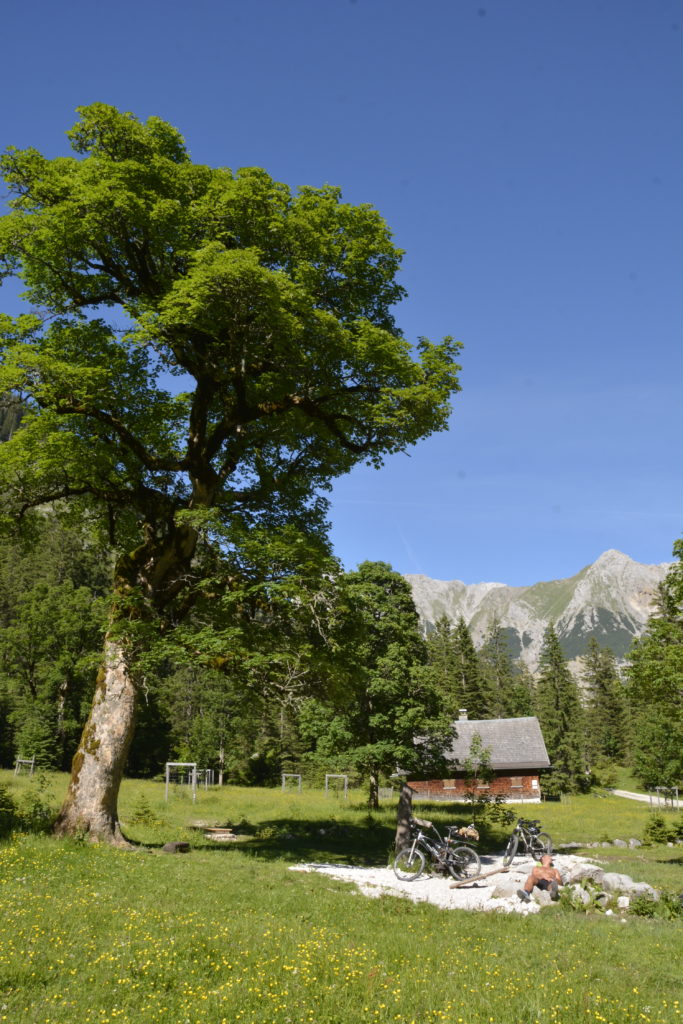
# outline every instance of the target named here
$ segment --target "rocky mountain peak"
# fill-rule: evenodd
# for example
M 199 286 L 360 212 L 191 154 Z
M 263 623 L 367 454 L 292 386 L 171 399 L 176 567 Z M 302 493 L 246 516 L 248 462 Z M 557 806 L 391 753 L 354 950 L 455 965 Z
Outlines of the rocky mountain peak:
M 493 620 L 497 619 L 506 632 L 513 655 L 522 657 L 532 671 L 536 670 L 544 633 L 548 623 L 553 622 L 567 657 L 571 660 L 584 654 L 590 637 L 594 636 L 602 646 L 610 646 L 618 658 L 624 657 L 635 637 L 641 634 L 653 609 L 657 587 L 669 568 L 668 563 L 649 565 L 638 563 L 619 551 L 612 549 L 605 552 L 593 563 L 568 579 L 540 582 L 527 587 L 510 587 L 501 583 L 466 584 L 459 581 L 433 580 L 425 576 L 405 576 L 412 588 L 414 600 L 425 629 L 429 630 L 443 614 L 454 623 L 462 616 L 468 624 L 477 647 L 483 642 Z

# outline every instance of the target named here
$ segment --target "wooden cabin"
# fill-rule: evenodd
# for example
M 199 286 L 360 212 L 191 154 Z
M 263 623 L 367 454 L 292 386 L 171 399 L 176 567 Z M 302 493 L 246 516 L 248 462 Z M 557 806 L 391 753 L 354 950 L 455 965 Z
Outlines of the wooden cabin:
M 504 719 L 470 720 L 462 710 L 459 720 L 453 724 L 457 733 L 446 756 L 453 767 L 450 778 L 423 780 L 410 778 L 408 783 L 418 797 L 458 801 L 474 789 L 475 794 L 513 801 L 540 802 L 539 771 L 551 767 L 538 720 L 535 716 Z M 477 734 L 481 739 L 482 747 L 489 752 L 493 777 L 487 782 L 466 778 L 465 762 L 470 756 L 472 740 Z

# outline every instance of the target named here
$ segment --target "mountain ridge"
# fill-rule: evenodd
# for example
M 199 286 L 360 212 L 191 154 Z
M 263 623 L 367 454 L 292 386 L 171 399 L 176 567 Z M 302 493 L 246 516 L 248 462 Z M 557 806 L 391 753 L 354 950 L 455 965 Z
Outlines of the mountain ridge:
M 497 582 L 466 584 L 458 580 L 435 580 L 420 574 L 406 574 L 424 630 L 428 632 L 443 614 L 455 623 L 462 615 L 470 628 L 476 646 L 481 645 L 493 620 L 498 619 L 508 638 L 513 655 L 520 657 L 532 671 L 536 672 L 545 628 L 553 621 L 566 656 L 571 661 L 585 653 L 589 637 L 594 636 L 602 646 L 609 646 L 620 660 L 625 656 L 635 637 L 641 635 L 654 608 L 657 587 L 672 563 L 640 564 L 616 549 L 609 549 L 573 576 L 516 587 Z

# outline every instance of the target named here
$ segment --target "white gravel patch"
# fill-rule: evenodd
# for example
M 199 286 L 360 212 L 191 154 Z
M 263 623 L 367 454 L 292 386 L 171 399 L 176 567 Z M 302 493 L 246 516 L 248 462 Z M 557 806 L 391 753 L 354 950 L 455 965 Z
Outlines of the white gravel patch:
M 402 881 L 396 877 L 391 867 L 367 868 L 349 865 L 314 863 L 295 865 L 290 870 L 316 872 L 344 881 L 354 883 L 362 894 L 371 897 L 378 897 L 388 893 L 417 902 L 428 902 L 445 909 L 530 914 L 539 912 L 542 905 L 533 898 L 529 904 L 517 897 L 516 890 L 521 888 L 535 862 L 531 858 L 517 857 L 509 869 L 485 878 L 473 879 L 466 886 L 451 888 L 453 879 L 436 874 L 432 875 L 425 871 L 416 881 Z M 585 858 L 572 855 L 554 855 L 554 863 L 564 878 L 575 866 L 595 863 Z M 502 867 L 502 856 L 481 856 L 482 874 Z

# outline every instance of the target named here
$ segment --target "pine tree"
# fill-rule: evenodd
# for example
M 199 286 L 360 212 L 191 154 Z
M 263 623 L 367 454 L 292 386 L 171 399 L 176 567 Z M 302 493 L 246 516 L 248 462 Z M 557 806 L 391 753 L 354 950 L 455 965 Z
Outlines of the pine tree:
M 540 667 L 536 691 L 536 704 L 538 717 L 553 771 L 552 775 L 544 786 L 546 794 L 575 791 L 585 789 L 587 782 L 584 759 L 582 713 L 578 687 L 569 670 L 554 626 L 550 623 L 545 632 L 540 658 Z
M 632 763 L 637 777 L 647 786 L 679 786 L 683 781 L 683 540 L 679 539 L 674 546 L 674 554 L 678 560 L 671 568 L 659 589 L 657 611 L 650 619 L 645 633 L 636 641 L 629 656 L 627 693 L 633 720 L 632 743 Z
M 458 682 L 459 676 L 459 664 L 458 649 L 453 624 L 447 616 L 443 615 L 436 622 L 432 630 L 426 638 L 427 659 L 434 685 L 439 694 L 444 711 L 454 719 L 458 717 L 458 711 L 463 705 L 463 695 Z
M 586 752 L 591 766 L 601 759 L 623 762 L 627 748 L 625 694 L 617 669 L 615 655 L 609 648 L 601 648 L 594 638 L 590 638 L 587 654 L 582 659 L 582 674 L 585 693 Z
M 484 643 L 479 652 L 479 658 L 481 669 L 490 697 L 490 717 L 504 718 L 533 715 L 533 682 L 525 666 L 514 663 L 505 633 L 498 619 L 494 619 L 490 625 Z
M 490 716 L 491 698 L 481 668 L 479 657 L 475 648 L 470 631 L 462 615 L 456 624 L 454 632 L 454 643 L 456 655 L 456 691 L 461 702 L 460 707 L 467 710 L 468 716 L 473 719 L 483 719 Z

